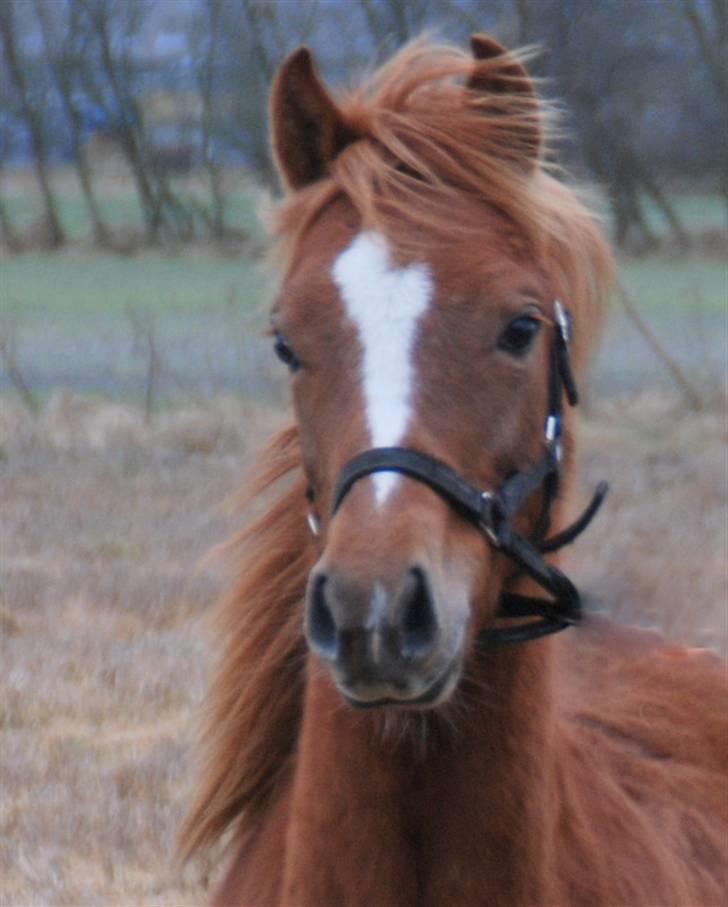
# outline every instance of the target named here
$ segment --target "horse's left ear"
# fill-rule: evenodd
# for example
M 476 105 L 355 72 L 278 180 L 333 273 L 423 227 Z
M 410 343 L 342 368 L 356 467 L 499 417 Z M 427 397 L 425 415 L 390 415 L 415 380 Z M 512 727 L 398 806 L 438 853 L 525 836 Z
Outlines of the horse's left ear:
M 488 35 L 475 34 L 471 38 L 471 51 L 476 62 L 467 83 L 467 88 L 482 95 L 508 95 L 514 98 L 513 145 L 511 151 L 534 162 L 540 158 L 543 142 L 543 128 L 540 115 L 538 98 L 534 83 L 520 60 L 496 40 Z
M 287 188 L 294 190 L 300 189 L 326 175 L 328 165 L 356 136 L 350 128 L 316 72 L 310 51 L 305 47 L 300 47 L 285 59 L 274 82 L 270 104 L 272 146 L 279 172 Z

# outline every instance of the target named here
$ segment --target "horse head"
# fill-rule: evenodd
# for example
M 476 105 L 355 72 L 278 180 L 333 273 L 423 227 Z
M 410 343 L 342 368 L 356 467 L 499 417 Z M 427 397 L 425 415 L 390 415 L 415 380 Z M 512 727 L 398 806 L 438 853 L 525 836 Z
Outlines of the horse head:
M 382 70 L 374 85 L 337 103 L 324 86 L 306 49 L 295 51 L 282 66 L 272 94 L 272 144 L 289 196 L 278 227 L 287 245 L 287 267 L 271 316 L 275 351 L 288 367 L 319 557 L 309 579 L 305 611 L 305 637 L 347 701 L 354 706 L 432 707 L 448 699 L 479 636 L 497 623 L 505 590 L 515 590 L 530 554 L 515 558 L 477 509 L 509 481 L 542 472 L 508 516 L 507 528 L 526 544 L 560 516 L 558 502 L 551 513 L 558 475 L 570 460 L 570 427 L 561 425 L 562 384 L 572 376 L 554 371 L 570 337 L 560 299 L 575 313 L 575 354 L 578 367 L 595 325 L 590 310 L 607 256 L 589 219 L 542 169 L 545 115 L 522 61 L 490 38 L 472 39 L 473 57 L 453 54 L 432 63 L 419 58 L 417 45 L 397 57 L 396 71 Z M 458 482 L 476 496 L 469 514 L 467 491 L 458 500 Z M 548 436 L 548 418 L 558 419 L 558 438 Z M 544 575 L 562 575 L 542 560 Z

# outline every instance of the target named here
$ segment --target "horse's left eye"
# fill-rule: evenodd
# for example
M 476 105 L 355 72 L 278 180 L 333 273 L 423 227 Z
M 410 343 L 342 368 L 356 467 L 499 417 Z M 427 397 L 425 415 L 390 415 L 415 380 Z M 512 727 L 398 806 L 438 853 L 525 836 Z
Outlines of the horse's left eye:
M 274 352 L 281 361 L 288 366 L 291 371 L 295 371 L 301 366 L 295 354 L 284 338 L 280 333 L 276 332 L 274 343 Z
M 522 356 L 527 352 L 541 328 L 541 322 L 536 318 L 529 316 L 519 316 L 510 323 L 501 335 L 498 341 L 498 348 L 515 356 Z

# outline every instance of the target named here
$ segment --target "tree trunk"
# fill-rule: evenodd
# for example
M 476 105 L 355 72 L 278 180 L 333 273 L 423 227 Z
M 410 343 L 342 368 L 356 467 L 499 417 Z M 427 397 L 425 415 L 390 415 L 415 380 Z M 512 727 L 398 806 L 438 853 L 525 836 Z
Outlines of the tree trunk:
M 210 220 L 210 229 L 214 239 L 219 240 L 223 238 L 226 232 L 225 209 L 221 170 L 214 158 L 213 140 L 214 126 L 214 74 L 217 61 L 220 32 L 220 15 L 221 7 L 220 0 L 207 0 L 206 6 L 208 18 L 209 44 L 208 53 L 200 72 L 200 89 L 203 109 L 202 120 L 202 153 L 204 165 L 209 179 L 212 210 Z
M 121 150 L 129 165 L 137 190 L 145 225 L 146 241 L 153 244 L 157 243 L 163 222 L 162 199 L 153 186 L 143 140 L 140 134 L 141 127 L 134 123 L 140 116 L 129 96 L 128 85 L 121 86 L 121 75 L 114 59 L 109 31 L 108 10 L 105 5 L 92 5 L 86 0 L 81 0 L 98 43 L 101 61 L 101 67 L 113 95 L 113 107 L 118 116 L 116 133 Z
M 34 160 L 34 168 L 41 193 L 44 210 L 44 217 L 47 234 L 45 238 L 50 248 L 59 248 L 65 241 L 65 235 L 58 212 L 56 200 L 51 187 L 49 178 L 46 139 L 43 127 L 42 114 L 30 100 L 30 91 L 25 72 L 17 53 L 16 37 L 14 28 L 12 0 L 0 4 L 0 44 L 3 48 L 9 73 L 20 99 L 20 109 L 30 134 Z
M 102 217 L 93 187 L 91 169 L 79 136 L 78 141 L 74 141 L 75 164 L 84 198 L 91 222 L 93 241 L 95 245 L 101 248 L 108 248 L 111 244 L 111 237 L 109 229 Z
M 106 248 L 110 243 L 110 232 L 103 220 L 93 188 L 91 170 L 83 147 L 82 132 L 82 119 L 74 100 L 73 86 L 68 68 L 68 62 L 56 52 L 52 38 L 52 27 L 48 17 L 48 12 L 43 0 L 34 0 L 34 7 L 41 29 L 46 57 L 70 126 L 74 161 L 75 166 L 91 225 L 94 244 Z M 61 45 L 69 46 L 78 21 L 74 15 L 69 26 L 69 30 L 61 39 Z M 77 7 L 73 6 L 73 11 L 77 11 Z
M 11 253 L 17 252 L 21 250 L 22 244 L 8 213 L 4 200 L 0 197 L 0 237 L 7 250 Z
M 667 221 L 675 239 L 681 249 L 686 252 L 690 245 L 690 239 L 675 210 L 657 182 L 652 176 L 649 171 L 636 157 L 632 157 L 631 165 L 639 182 L 651 197 Z

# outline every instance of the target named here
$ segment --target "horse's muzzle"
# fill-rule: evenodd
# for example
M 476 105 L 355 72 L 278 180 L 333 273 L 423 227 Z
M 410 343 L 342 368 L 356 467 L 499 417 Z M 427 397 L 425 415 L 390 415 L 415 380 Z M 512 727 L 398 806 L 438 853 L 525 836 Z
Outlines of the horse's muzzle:
M 394 589 L 388 589 L 380 582 L 369 583 L 361 582 L 340 571 L 315 572 L 310 582 L 306 616 L 306 635 L 310 647 L 327 666 L 342 695 L 351 705 L 367 708 L 390 705 L 431 707 L 447 696 L 457 681 L 459 659 L 455 657 L 442 629 L 429 579 L 425 570 L 416 566 L 409 569 Z

